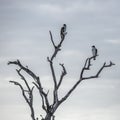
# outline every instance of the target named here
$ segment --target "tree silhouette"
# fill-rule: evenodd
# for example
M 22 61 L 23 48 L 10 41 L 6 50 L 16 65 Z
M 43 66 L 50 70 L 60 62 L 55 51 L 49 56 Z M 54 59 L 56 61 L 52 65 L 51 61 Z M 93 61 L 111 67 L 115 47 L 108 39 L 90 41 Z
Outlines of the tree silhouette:
M 86 76 L 86 78 L 84 74 L 84 73 L 91 70 L 91 65 L 92 67 L 91 61 L 95 59 L 94 58 L 98 56 L 99 55 L 93 56 L 92 56 L 86 59 L 83 67 L 81 71 L 80 72 L 80 76 L 78 79 L 78 80 L 69 90 L 62 98 L 59 98 L 58 90 L 61 85 L 64 78 L 67 73 L 66 69 L 64 65 L 65 64 L 58 64 L 62 67 L 62 71 L 60 75 L 60 79 L 58 80 L 56 77 L 54 66 L 54 59 L 57 55 L 60 50 L 61 52 L 61 47 L 65 39 L 65 37 L 67 34 L 66 30 L 64 35 L 64 33 L 63 32 L 60 42 L 56 45 L 53 39 L 51 31 L 49 31 L 50 37 L 50 39 L 54 48 L 54 52 L 53 52 L 51 57 L 47 57 L 47 60 L 49 63 L 51 71 L 53 83 L 53 101 L 51 104 L 48 97 L 49 91 L 45 92 L 45 91 L 41 82 L 39 76 L 38 76 L 31 70 L 26 66 L 23 65 L 19 60 L 13 61 L 9 61 L 8 64 L 9 65 L 13 64 L 19 67 L 19 69 L 16 69 L 16 70 L 18 74 L 24 82 L 24 85 L 16 81 L 10 81 L 10 83 L 15 83 L 13 84 L 17 86 L 21 89 L 23 97 L 27 103 L 31 111 L 31 116 L 32 120 L 38 120 L 39 118 L 35 116 L 35 112 L 33 102 L 33 89 L 36 88 L 37 88 L 38 91 L 42 101 L 42 105 L 41 106 L 43 110 L 44 110 L 46 114 L 44 117 L 41 114 L 41 120 L 55 120 L 55 118 L 54 114 L 57 109 L 72 93 L 79 84 L 84 80 L 92 79 L 94 78 L 98 78 L 100 74 L 103 70 L 105 68 L 111 67 L 111 66 L 115 65 L 114 63 L 110 61 L 108 65 L 105 61 L 104 63 L 98 70 L 95 75 Z M 24 72 L 26 73 L 33 78 L 33 83 L 32 81 L 33 86 L 31 87 L 30 85 L 23 74 L 21 73 Z

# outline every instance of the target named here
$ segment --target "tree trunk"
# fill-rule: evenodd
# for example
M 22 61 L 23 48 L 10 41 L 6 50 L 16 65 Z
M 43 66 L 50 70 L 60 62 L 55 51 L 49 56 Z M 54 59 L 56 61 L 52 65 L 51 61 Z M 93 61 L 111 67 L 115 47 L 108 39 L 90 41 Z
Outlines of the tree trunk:
M 48 113 L 45 118 L 45 120 L 51 120 L 52 115 L 49 113 Z

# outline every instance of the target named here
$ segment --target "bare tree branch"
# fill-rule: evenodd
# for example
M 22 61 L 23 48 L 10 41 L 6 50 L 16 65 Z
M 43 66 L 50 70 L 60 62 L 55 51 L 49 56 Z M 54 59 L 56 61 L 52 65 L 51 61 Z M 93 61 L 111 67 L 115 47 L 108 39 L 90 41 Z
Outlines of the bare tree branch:
M 100 68 L 96 74 L 96 75 L 91 76 L 87 77 L 83 77 L 82 80 L 85 80 L 94 78 L 98 78 L 103 69 L 107 67 L 110 67 L 116 64 L 113 63 L 111 61 L 107 66 L 105 62 L 101 68 Z
M 116 65 L 110 61 L 110 62 L 107 66 L 105 62 L 103 65 L 96 74 L 97 75 L 87 77 L 83 77 L 83 75 L 85 71 L 86 70 L 90 70 L 91 62 L 91 61 L 93 58 L 94 57 L 88 58 L 86 59 L 84 67 L 83 66 L 82 70 L 80 74 L 80 78 L 73 86 L 68 92 L 59 102 L 59 104 L 60 104 L 66 100 L 74 90 L 80 83 L 83 79 L 84 80 L 95 78 L 99 78 L 98 77 L 104 68 L 114 66 L 112 65 Z M 87 62 L 88 62 L 88 63 L 87 64 Z
M 50 32 L 51 40 L 53 45 L 55 49 L 53 54 L 50 60 L 53 61 L 53 60 L 56 56 L 59 50 L 60 51 L 61 50 L 61 46 L 63 42 L 65 37 L 62 39 L 60 41 L 57 46 L 54 44 L 54 42 L 51 31 Z M 65 33 L 64 37 L 66 35 Z
M 59 82 L 57 86 L 57 88 L 58 90 L 60 86 L 64 77 L 67 73 L 65 68 L 64 65 L 65 64 L 60 64 L 60 66 L 61 66 L 63 70 L 61 75 L 60 78 Z
M 83 74 L 85 70 L 90 70 L 91 65 L 92 67 L 91 60 L 94 59 L 94 56 L 91 57 L 86 59 L 84 66 L 82 69 L 80 74 L 80 78 L 78 79 L 82 79 L 83 78 Z M 96 57 L 96 56 L 95 55 L 95 57 Z
M 21 70 L 23 70 L 27 73 L 35 80 L 39 79 L 38 78 L 30 69 L 27 68 L 29 67 L 24 67 L 19 60 L 15 61 L 10 61 L 9 60 L 8 65 L 13 64 L 19 66 Z
M 54 83 L 54 88 L 58 87 L 57 86 L 57 82 L 55 72 L 53 65 L 53 63 L 49 58 L 48 56 L 47 59 L 50 64 L 51 71 Z
M 33 83 L 36 87 L 37 88 L 42 99 L 42 105 L 43 111 L 44 109 L 47 113 L 47 110 L 49 107 L 50 106 L 49 101 L 47 95 L 48 97 L 48 92 L 46 93 L 44 92 L 39 79 L 38 78 L 37 85 L 34 81 Z
M 53 40 L 53 37 L 51 31 L 49 31 L 52 44 L 53 44 L 54 48 L 56 48 L 56 46 Z
M 20 73 L 22 69 L 24 71 L 31 76 L 34 80 L 33 84 L 34 84 L 39 91 L 40 95 L 42 99 L 42 107 L 47 113 L 47 109 L 48 109 L 50 105 L 49 104 L 48 98 L 47 97 L 48 93 L 46 94 L 43 90 L 39 77 L 36 76 L 32 71 L 27 68 L 29 67 L 24 67 L 19 60 L 15 61 L 10 61 L 9 60 L 8 65 L 13 64 L 18 66 L 21 68 L 18 70 L 16 70 L 18 74 L 25 83 L 25 84 L 28 89 L 29 90 L 23 90 L 28 93 L 29 93 L 29 98 L 31 99 L 27 99 L 29 100 L 27 101 L 32 100 L 29 102 L 29 106 L 31 104 L 32 105 L 33 101 L 33 98 L 30 87 L 27 82 L 24 76 Z M 34 106 L 30 106 L 31 107 L 31 111 L 33 111 L 33 107 Z M 34 116 L 32 113 L 31 116 Z
M 48 59 L 47 57 L 48 61 L 50 64 L 51 71 L 53 79 L 54 85 L 54 93 L 53 91 L 54 95 L 53 94 L 54 97 L 54 102 L 55 104 L 57 100 L 58 101 L 57 88 L 57 82 L 55 73 L 53 65 L 53 63 L 50 59 L 49 61 L 49 56 Z
M 30 88 L 24 76 L 20 73 L 21 69 L 17 70 L 16 68 L 16 70 L 18 74 L 25 83 L 25 84 L 27 87 L 30 92 Z
M 58 95 L 57 91 L 58 87 L 57 86 L 57 82 L 54 68 L 53 64 L 53 60 L 56 56 L 59 50 L 60 51 L 61 50 L 61 46 L 64 40 L 66 33 L 62 39 L 61 37 L 61 39 L 57 46 L 55 45 L 52 35 L 51 31 L 49 31 L 50 35 L 50 38 L 52 43 L 54 47 L 55 48 L 53 53 L 50 59 L 49 58 L 48 56 L 47 59 L 50 65 L 52 75 L 54 84 L 54 90 L 53 95 L 54 93 L 53 97 L 54 95 L 54 102 L 52 103 L 56 104 L 58 101 Z M 61 79 L 60 81 L 62 81 Z
M 30 88 L 28 91 L 29 98 L 27 97 L 25 93 L 27 91 L 25 90 L 24 90 L 23 86 L 19 83 L 15 81 L 10 81 L 11 83 L 15 83 L 13 84 L 19 86 L 22 92 L 22 94 L 25 100 L 29 106 L 31 111 L 31 116 L 32 120 L 35 120 L 35 114 L 33 106 L 33 88 L 34 88 L 33 86 L 31 90 Z
M 21 84 L 15 81 L 8 81 L 11 83 L 15 83 L 13 84 L 19 86 L 22 92 L 22 94 L 27 103 L 29 104 L 29 101 L 25 94 L 25 90 L 23 88 Z

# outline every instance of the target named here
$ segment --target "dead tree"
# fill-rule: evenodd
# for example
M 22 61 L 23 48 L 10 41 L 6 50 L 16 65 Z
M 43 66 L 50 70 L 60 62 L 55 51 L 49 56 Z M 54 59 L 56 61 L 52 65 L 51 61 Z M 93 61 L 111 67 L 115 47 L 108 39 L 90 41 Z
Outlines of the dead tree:
M 16 70 L 18 74 L 24 82 L 24 83 L 26 87 L 25 89 L 23 86 L 24 85 L 16 81 L 10 81 L 10 83 L 15 83 L 13 84 L 17 86 L 21 89 L 22 93 L 23 96 L 29 107 L 31 111 L 31 116 L 32 120 L 38 120 L 38 117 L 35 116 L 35 112 L 33 104 L 33 89 L 36 87 L 39 92 L 40 98 L 41 96 L 42 104 L 41 106 L 44 111 L 45 111 L 46 115 L 43 117 L 41 114 L 41 120 L 55 120 L 55 118 L 54 114 L 57 109 L 71 94 L 80 83 L 84 80 L 92 79 L 94 78 L 98 78 L 100 74 L 103 70 L 104 69 L 112 66 L 115 65 L 114 63 L 110 61 L 110 63 L 108 64 L 105 62 L 99 69 L 96 73 L 95 75 L 91 75 L 86 77 L 84 75 L 85 72 L 89 71 L 92 65 L 91 63 L 93 59 L 95 56 L 93 56 L 90 57 L 86 59 L 83 67 L 81 71 L 80 72 L 80 76 L 74 85 L 68 91 L 64 96 L 65 97 L 59 98 L 58 90 L 61 85 L 64 78 L 67 73 L 66 69 L 64 65 L 65 64 L 59 64 L 62 68 L 61 74 L 59 79 L 57 79 L 55 72 L 54 64 L 54 60 L 59 51 L 61 51 L 61 47 L 65 39 L 66 34 L 62 34 L 65 36 L 62 36 L 60 42 L 56 45 L 53 39 L 53 37 L 51 31 L 49 31 L 50 37 L 50 39 L 54 48 L 54 51 L 51 57 L 47 57 L 47 60 L 49 63 L 51 71 L 53 83 L 53 102 L 50 104 L 48 97 L 49 92 L 45 92 L 43 88 L 43 86 L 41 82 L 39 77 L 31 70 L 27 67 L 22 64 L 19 60 L 13 61 L 9 61 L 8 64 L 9 65 L 13 64 L 19 67 L 19 69 L 16 69 Z M 22 73 L 23 71 L 33 78 L 33 86 L 31 87 L 28 83 L 28 82 Z M 96 54 L 96 58 L 97 56 Z

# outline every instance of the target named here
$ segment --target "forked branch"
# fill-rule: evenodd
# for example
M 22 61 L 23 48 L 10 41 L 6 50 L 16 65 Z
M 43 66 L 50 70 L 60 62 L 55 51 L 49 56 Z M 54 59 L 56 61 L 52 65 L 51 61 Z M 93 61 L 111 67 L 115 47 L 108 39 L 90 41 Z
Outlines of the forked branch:
M 57 91 L 61 83 L 64 76 L 65 76 L 66 72 L 65 68 L 63 64 L 59 64 L 61 65 L 63 69 L 63 73 L 61 75 L 60 80 L 57 86 L 57 81 L 55 72 L 53 64 L 53 61 L 57 54 L 61 49 L 62 44 L 64 40 L 66 34 L 61 34 L 64 36 L 60 38 L 62 39 L 60 41 L 56 46 L 54 41 L 53 38 L 52 33 L 53 32 L 49 31 L 50 35 L 50 39 L 53 45 L 54 49 L 54 51 L 51 57 L 49 58 L 48 56 L 47 59 L 50 65 L 52 75 L 54 84 L 54 90 L 53 94 L 54 98 L 54 102 L 52 103 L 57 104 L 58 102 L 58 92 Z
M 103 65 L 98 71 L 95 75 L 87 77 L 83 77 L 83 75 L 85 71 L 86 70 L 90 70 L 91 62 L 91 60 L 95 57 L 89 57 L 91 58 L 87 58 L 85 62 L 84 66 L 81 71 L 80 74 L 80 78 L 79 79 L 68 92 L 59 102 L 59 104 L 60 104 L 66 100 L 75 89 L 81 82 L 83 80 L 91 79 L 94 78 L 98 78 L 100 74 L 103 70 L 105 68 L 110 67 L 116 64 L 114 64 L 114 63 L 110 61 L 110 63 L 108 64 L 104 63 Z
M 60 76 L 60 79 L 57 86 L 57 88 L 58 90 L 60 86 L 64 77 L 67 73 L 65 68 L 64 65 L 65 64 L 59 64 L 62 68 L 63 70 Z
M 18 60 L 14 61 L 10 61 L 9 60 L 8 65 L 13 64 L 19 66 L 21 70 L 23 70 L 28 74 L 35 80 L 39 79 L 38 78 L 38 76 L 37 76 L 29 69 L 28 69 L 27 65 L 26 67 L 22 65 L 20 61 Z
M 31 111 L 31 116 L 32 120 L 36 120 L 35 117 L 35 113 L 33 105 L 33 93 L 34 85 L 31 89 L 30 86 L 29 86 L 27 90 L 24 89 L 22 85 L 18 82 L 14 81 L 8 81 L 11 83 L 15 83 L 13 84 L 19 86 L 22 92 L 23 97 L 27 103 Z M 27 84 L 28 84 L 26 80 L 25 80 Z M 26 94 L 27 94 L 27 95 L 26 96 Z M 27 98 L 27 96 L 28 96 L 28 97 Z
M 48 109 L 50 105 L 49 106 L 49 101 L 47 95 L 48 97 L 48 93 L 45 93 L 43 90 L 43 88 L 40 81 L 39 77 L 34 74 L 28 67 L 24 67 L 19 60 L 15 60 L 17 61 L 9 61 L 8 64 L 9 65 L 13 64 L 19 66 L 20 68 L 18 71 L 16 68 L 16 70 L 18 74 L 24 82 L 27 88 L 27 90 L 24 90 L 22 85 L 19 83 L 15 81 L 11 81 L 9 82 L 16 84 L 14 85 L 18 85 L 21 89 L 23 94 L 23 96 L 28 104 L 29 104 L 30 109 L 31 107 L 31 113 L 32 111 L 31 116 L 33 118 L 35 118 L 34 115 L 33 100 L 33 92 L 32 92 L 34 87 L 30 88 L 30 87 L 27 81 L 23 75 L 21 73 L 22 70 L 32 77 L 34 80 L 33 84 L 34 84 L 39 91 L 40 95 L 42 99 L 42 107 L 44 111 L 45 109 L 46 113 Z M 29 96 L 29 98 L 26 97 Z M 25 95 L 28 94 L 27 96 Z M 32 119 L 34 120 L 36 119 Z

